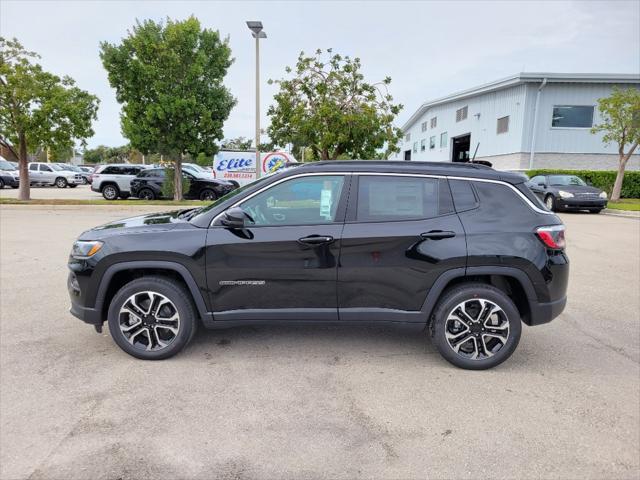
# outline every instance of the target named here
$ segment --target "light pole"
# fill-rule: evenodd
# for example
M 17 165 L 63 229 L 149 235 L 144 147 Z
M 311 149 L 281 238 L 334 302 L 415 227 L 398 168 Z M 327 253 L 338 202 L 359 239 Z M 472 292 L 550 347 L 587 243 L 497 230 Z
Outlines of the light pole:
M 247 25 L 256 41 L 256 104 L 255 133 L 256 155 L 256 178 L 261 178 L 261 167 L 259 146 L 260 138 L 260 81 L 259 58 L 259 39 L 268 37 L 263 30 L 263 26 L 261 21 L 246 21 Z

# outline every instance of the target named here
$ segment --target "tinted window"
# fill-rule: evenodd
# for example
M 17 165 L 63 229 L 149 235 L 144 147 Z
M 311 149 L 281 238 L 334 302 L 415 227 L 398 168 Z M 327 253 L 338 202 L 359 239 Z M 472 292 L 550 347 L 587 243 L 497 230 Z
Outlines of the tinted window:
M 121 171 L 120 173 L 124 175 L 136 175 L 142 170 L 141 167 L 135 166 L 123 166 L 125 167 L 121 167 Z
M 455 207 L 458 212 L 472 209 L 478 207 L 478 202 L 474 191 L 470 181 L 462 180 L 450 180 L 449 183 L 451 190 Z
M 2 160 L 0 160 L 0 170 L 9 170 L 11 171 L 16 169 L 13 166 L 13 165 L 6 161 Z
M 29 166 L 29 170 L 32 171 L 37 171 L 38 169 L 38 165 L 36 164 L 30 164 Z
M 120 174 L 120 172 L 119 167 L 115 166 L 107 166 L 99 173 L 107 175 L 110 174 Z
M 51 172 L 52 170 L 49 166 L 45 165 L 40 165 L 40 171 L 42 171 Z
M 549 178 L 549 184 L 553 186 L 586 186 L 586 183 L 580 178 L 576 176 L 570 175 L 550 175 Z
M 344 176 L 309 176 L 300 178 L 289 180 L 274 186 L 242 203 L 241 208 L 250 215 L 255 225 L 295 225 L 333 223 L 336 219 L 337 209 L 344 182 Z
M 594 106 L 553 106 L 552 127 L 586 128 L 592 127 L 593 123 Z
M 545 177 L 541 175 L 537 175 L 539 176 L 534 176 L 529 182 L 535 185 L 544 184 L 546 184 Z
M 384 221 L 412 220 L 433 217 L 453 212 L 451 196 L 446 180 L 431 178 L 427 178 L 392 176 L 365 176 L 359 178 L 356 220 L 369 222 Z

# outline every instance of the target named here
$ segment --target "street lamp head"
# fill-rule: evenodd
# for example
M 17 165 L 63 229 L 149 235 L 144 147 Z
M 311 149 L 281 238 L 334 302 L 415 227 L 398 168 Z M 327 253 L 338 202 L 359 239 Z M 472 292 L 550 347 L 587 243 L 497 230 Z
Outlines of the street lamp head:
M 247 25 L 250 30 L 254 33 L 254 35 L 258 34 L 262 31 L 263 27 L 262 22 L 260 21 L 246 21 Z
M 254 38 L 258 38 L 262 39 L 263 38 L 267 38 L 267 36 L 265 32 L 264 31 L 260 31 L 258 34 L 254 33 L 252 33 L 252 35 Z

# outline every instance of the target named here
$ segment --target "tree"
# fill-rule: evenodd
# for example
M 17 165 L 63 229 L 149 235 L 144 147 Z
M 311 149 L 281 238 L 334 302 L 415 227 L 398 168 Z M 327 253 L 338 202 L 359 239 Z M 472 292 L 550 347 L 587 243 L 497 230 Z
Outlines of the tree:
M 223 149 L 234 150 L 238 150 L 245 151 L 251 148 L 252 143 L 252 139 L 247 139 L 243 136 L 239 136 L 239 137 L 231 139 L 226 139 L 222 142 L 221 147 Z
M 371 84 L 364 81 L 364 76 L 360 73 L 361 63 L 359 59 L 332 53 L 328 48 L 328 59 L 323 60 L 323 50 L 317 50 L 315 56 L 306 56 L 302 51 L 298 58 L 293 78 L 269 82 L 279 84 L 280 90 L 274 97 L 275 103 L 267 110 L 271 123 L 267 130 L 272 141 L 278 145 L 292 144 L 294 152 L 303 147 L 311 148 L 316 158 L 324 159 L 351 158 L 371 158 L 379 155 L 379 150 L 386 147 L 385 158 L 392 152 L 398 151 L 398 143 L 402 134 L 400 129 L 393 126 L 393 122 L 403 105 L 392 104 L 393 99 L 387 90 L 391 80 L 389 76 L 380 82 Z M 292 73 L 292 69 L 287 67 L 286 74 Z
M 40 65 L 32 63 L 32 59 L 39 58 L 37 54 L 25 50 L 17 39 L 9 40 L 0 37 L 0 140 L 4 146 L 8 146 L 19 159 L 20 183 L 19 199 L 28 200 L 30 196 L 30 188 L 27 165 L 28 161 L 28 151 L 41 147 L 48 147 L 56 151 L 71 149 L 77 139 L 84 145 L 84 140 L 94 134 L 91 125 L 96 116 L 99 100 L 94 96 L 76 87 L 74 80 L 66 76 L 62 78 L 44 71 Z
M 599 109 L 603 122 L 592 128 L 592 133 L 603 132 L 603 142 L 610 144 L 616 144 L 618 148 L 619 160 L 618 171 L 611 196 L 611 200 L 615 201 L 619 200 L 627 162 L 640 143 L 640 89 L 634 88 L 621 89 L 614 87 L 611 95 L 598 100 Z
M 130 141 L 132 146 L 145 154 L 156 152 L 175 162 L 174 199 L 182 199 L 182 156 L 188 153 L 195 156 L 202 152 L 212 156 L 217 150 L 216 141 L 223 138 L 222 127 L 236 101 L 222 82 L 233 60 L 227 39 L 221 40 L 219 32 L 202 28 L 195 16 L 183 21 L 166 20 L 166 24 L 150 21 L 138 22 L 119 45 L 102 42 L 100 55 L 111 85 L 116 91 L 116 98 L 122 105 L 121 124 L 123 133 Z

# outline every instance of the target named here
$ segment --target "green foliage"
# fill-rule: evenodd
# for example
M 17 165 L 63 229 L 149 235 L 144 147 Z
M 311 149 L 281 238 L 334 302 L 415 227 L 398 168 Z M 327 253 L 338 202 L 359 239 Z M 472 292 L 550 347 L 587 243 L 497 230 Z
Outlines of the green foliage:
M 548 174 L 561 174 L 576 175 L 592 185 L 605 191 L 610 197 L 612 192 L 617 173 L 616 171 L 577 170 L 545 169 L 528 170 L 526 173 L 530 178 L 537 175 Z M 621 198 L 640 198 L 640 171 L 633 171 L 625 173 L 621 191 Z
M 393 99 L 387 90 L 391 80 L 389 76 L 380 82 L 371 84 L 364 81 L 364 77 L 360 71 L 361 63 L 359 59 L 332 53 L 328 48 L 328 59 L 323 59 L 323 50 L 317 50 L 314 56 L 305 56 L 304 52 L 300 52 L 295 69 L 286 68 L 286 74 L 293 74 L 292 78 L 270 81 L 281 88 L 274 98 L 275 102 L 268 110 L 271 123 L 267 130 L 272 142 L 281 146 L 293 144 L 292 151 L 297 152 L 302 147 L 312 148 L 315 158 L 325 159 L 350 158 L 371 158 L 380 156 L 380 149 L 387 148 L 382 155 L 386 157 L 397 150 L 403 132 L 392 125 L 403 105 L 392 103 Z
M 78 139 L 84 145 L 84 140 L 93 135 L 92 122 L 96 117 L 99 102 L 98 98 L 75 86 L 74 80 L 66 76 L 61 78 L 43 70 L 41 66 L 33 62 L 39 55 L 24 49 L 17 39 L 10 40 L 0 37 L 0 138 L 4 144 L 9 144 L 20 159 L 22 166 L 20 188 L 20 197 L 25 200 L 29 198 L 29 183 L 26 170 L 27 152 L 47 147 L 59 151 L 72 148 Z
M 132 146 L 144 153 L 158 152 L 169 158 L 178 159 L 180 155 L 187 153 L 196 155 L 202 152 L 211 155 L 217 152 L 216 141 L 223 138 L 222 127 L 236 101 L 223 84 L 223 80 L 232 61 L 228 40 L 221 40 L 219 32 L 208 29 L 202 29 L 199 21 L 193 16 L 183 21 L 173 21 L 168 18 L 165 24 L 151 21 L 138 22 L 118 46 L 102 41 L 100 55 L 111 85 L 116 91 L 116 98 L 123 105 L 121 119 L 123 133 L 130 141 Z
M 247 139 L 242 136 L 236 138 L 230 139 L 226 139 L 222 142 L 221 147 L 222 149 L 235 150 L 245 151 L 251 148 L 252 143 L 252 139 Z
M 204 154 L 205 153 L 199 153 L 193 160 L 193 162 L 200 166 L 205 167 L 209 167 L 213 165 L 213 160 L 212 156 Z
M 175 176 L 175 172 L 174 168 L 165 168 L 165 179 L 162 185 L 161 192 L 163 198 L 172 198 L 174 194 L 175 189 L 174 180 Z M 190 187 L 190 180 L 183 175 L 182 178 L 182 192 L 187 192 Z
M 640 138 L 640 89 L 634 87 L 622 89 L 614 86 L 612 94 L 608 97 L 602 98 L 598 100 L 598 106 L 603 122 L 597 125 L 592 128 L 592 133 L 603 132 L 603 141 L 608 144 L 612 143 L 618 146 L 621 155 L 623 154 L 626 146 L 628 145 L 633 149 L 637 148 Z
M 100 145 L 92 149 L 85 149 L 83 153 L 83 158 L 86 163 L 141 163 L 140 153 L 129 145 L 125 145 L 117 147 L 111 147 Z

